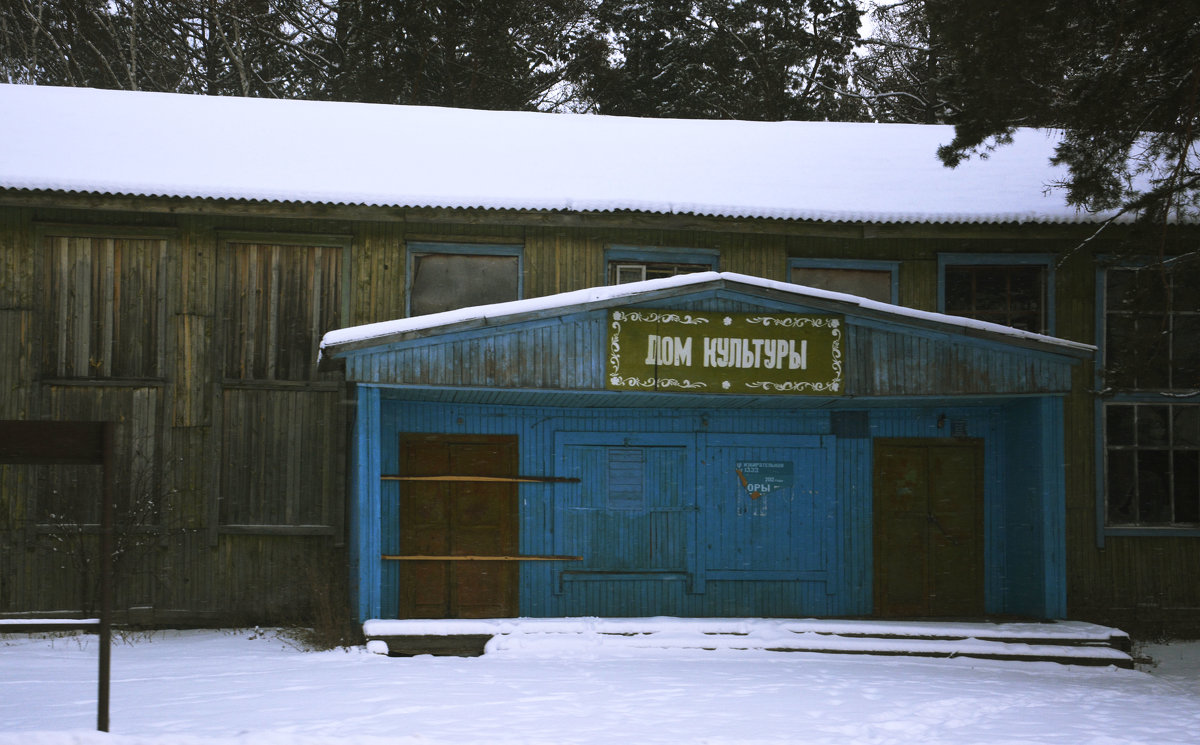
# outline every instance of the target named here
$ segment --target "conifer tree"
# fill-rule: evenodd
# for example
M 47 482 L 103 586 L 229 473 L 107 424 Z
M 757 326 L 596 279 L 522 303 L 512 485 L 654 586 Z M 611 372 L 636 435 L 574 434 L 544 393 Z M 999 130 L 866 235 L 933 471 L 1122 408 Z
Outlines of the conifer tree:
M 931 32 L 942 58 L 948 61 L 941 92 L 954 106 L 955 137 L 938 154 L 950 166 L 1009 141 L 1016 126 L 1059 128 L 1064 133 L 1053 160 L 1068 167 L 1070 176 L 1063 184 L 1068 202 L 1090 210 L 1118 209 L 1155 220 L 1198 208 L 1200 161 L 1195 149 L 1200 132 L 1200 18 L 1196 3 L 1124 2 L 1117 0 L 1007 0 L 1002 3 L 964 3 L 957 0 L 926 0 Z
M 601 0 L 596 12 L 597 23 L 589 36 L 577 40 L 573 52 L 577 66 L 573 79 L 582 97 L 599 113 L 637 116 L 764 120 L 858 119 L 864 111 L 856 98 L 844 95 L 848 81 L 848 63 L 857 39 L 860 9 L 851 0 Z

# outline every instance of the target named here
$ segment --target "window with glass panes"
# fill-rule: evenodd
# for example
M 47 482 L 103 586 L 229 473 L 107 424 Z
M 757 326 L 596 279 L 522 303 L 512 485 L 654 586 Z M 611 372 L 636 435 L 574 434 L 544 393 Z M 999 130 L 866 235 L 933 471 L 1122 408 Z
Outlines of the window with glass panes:
M 1016 264 L 994 265 L 949 264 L 944 267 L 944 309 L 946 313 L 1000 324 L 1038 333 L 1048 333 L 1047 288 L 1047 266 L 1040 264 Z
M 1200 525 L 1200 404 L 1125 404 L 1113 403 L 1105 406 L 1105 423 L 1108 499 L 1107 510 L 1110 525 Z
M 710 271 L 712 267 L 708 264 L 675 263 L 659 262 L 644 262 L 624 260 L 614 260 L 609 262 L 608 283 L 612 285 L 700 272 Z
M 1109 526 L 1137 526 L 1200 527 L 1200 261 L 1176 266 L 1112 267 L 1105 272 L 1103 288 L 1104 308 L 1104 390 L 1111 397 L 1104 405 L 1104 449 L 1106 485 L 1106 521 Z
M 1108 268 L 1105 279 L 1105 384 L 1109 389 L 1143 391 L 1190 391 L 1200 389 L 1200 261 L 1194 261 L 1189 265 L 1167 270 L 1160 267 L 1132 268 Z

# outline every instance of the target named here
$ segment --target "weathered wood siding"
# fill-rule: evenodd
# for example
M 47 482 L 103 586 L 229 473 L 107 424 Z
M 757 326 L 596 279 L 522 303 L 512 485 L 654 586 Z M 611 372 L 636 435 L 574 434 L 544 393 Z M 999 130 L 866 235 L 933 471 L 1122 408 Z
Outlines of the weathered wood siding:
M 348 355 L 346 368 L 349 380 L 398 385 L 581 391 L 605 391 L 608 311 L 592 311 L 540 321 L 487 328 L 390 349 L 370 349 Z M 1071 383 L 1071 361 L 1069 357 L 1013 349 L 949 332 L 927 334 L 865 324 L 848 315 L 843 357 L 846 372 L 845 393 L 852 396 L 939 396 L 1021 394 L 1067 392 Z M 780 309 L 746 300 L 697 303 L 685 296 L 676 301 L 658 300 L 652 306 L 684 310 L 717 310 L 723 312 L 769 312 Z M 794 312 L 821 312 L 794 308 Z
M 156 219 L 143 216 L 3 209 L 0 239 L 0 338 L 11 351 L 0 362 L 0 415 L 7 419 L 110 420 L 118 423 L 118 510 L 149 500 L 154 511 L 137 516 L 139 541 L 116 592 L 118 607 L 144 607 L 142 619 L 297 619 L 316 589 L 306 585 L 304 566 L 344 540 L 346 432 L 353 414 L 340 375 L 317 372 L 316 349 L 323 332 L 349 323 L 350 236 L 347 232 L 313 233 L 311 224 L 220 221 L 191 217 Z M 91 604 L 91 578 L 76 559 L 94 545 L 99 511 L 99 479 L 95 467 L 0 466 L 0 526 L 4 570 L 0 585 L 0 612 L 80 611 Z
M 294 567 L 344 538 L 346 432 L 353 414 L 352 396 L 338 377 L 304 368 L 302 356 L 311 353 L 315 302 L 322 329 L 403 317 L 408 241 L 497 242 L 522 245 L 526 297 L 604 284 L 604 250 L 611 245 L 716 249 L 721 269 L 786 280 L 788 258 L 861 259 L 899 262 L 899 302 L 923 310 L 936 310 L 939 252 L 1057 252 L 1076 245 L 1066 229 L 993 226 L 829 226 L 652 215 L 565 216 L 375 210 L 326 206 L 252 205 L 61 197 L 38 199 L 10 195 L 0 213 L 0 405 L 0 416 L 11 419 L 115 419 L 130 437 L 153 440 L 148 454 L 159 490 L 171 498 L 183 532 L 169 534 L 120 603 L 250 620 L 295 615 L 308 594 Z M 1094 370 L 1085 362 L 1072 373 L 1072 393 L 1064 400 L 1069 608 L 1073 616 L 1120 623 L 1196 618 L 1200 604 L 1200 539 L 1188 537 L 1109 537 L 1101 550 L 1097 545 Z M 22 466 L 0 466 L 0 612 L 76 609 L 81 590 L 42 532 L 53 491 L 74 478 Z M 1095 343 L 1094 270 L 1090 254 L 1082 250 L 1055 267 L 1057 336 Z M 243 330 L 252 307 L 256 311 L 253 354 Z M 340 294 L 331 308 L 331 278 L 340 272 Z M 868 509 L 860 498 L 846 509 Z M 262 327 L 273 311 L 277 325 Z M 261 334 L 275 335 L 272 349 Z

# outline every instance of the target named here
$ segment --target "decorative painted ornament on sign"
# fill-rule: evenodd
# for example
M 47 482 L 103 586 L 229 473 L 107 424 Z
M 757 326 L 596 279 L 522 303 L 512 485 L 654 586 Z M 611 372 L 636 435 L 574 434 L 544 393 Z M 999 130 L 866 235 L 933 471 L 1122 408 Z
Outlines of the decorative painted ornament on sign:
M 686 391 L 709 393 L 839 395 L 843 392 L 842 317 L 829 315 L 745 314 L 642 310 L 618 310 L 610 312 L 608 341 L 609 349 L 607 387 L 615 390 Z

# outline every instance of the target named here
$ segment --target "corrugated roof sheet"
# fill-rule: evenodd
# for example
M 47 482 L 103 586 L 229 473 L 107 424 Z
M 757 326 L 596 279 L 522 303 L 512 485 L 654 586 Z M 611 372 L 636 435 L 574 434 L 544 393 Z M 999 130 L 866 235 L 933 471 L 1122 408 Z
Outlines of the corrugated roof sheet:
M 1050 164 L 1054 135 L 1039 130 L 1019 130 L 1014 144 L 954 169 L 944 168 L 934 155 L 937 147 L 950 141 L 953 129 L 942 126 L 813 122 L 755 122 L 652 119 L 167 94 L 0 84 L 0 188 L 127 195 L 413 207 L 578 211 L 632 211 L 746 218 L 889 223 L 1076 223 L 1099 219 L 1066 205 L 1061 191 L 1049 187 L 1066 174 Z

